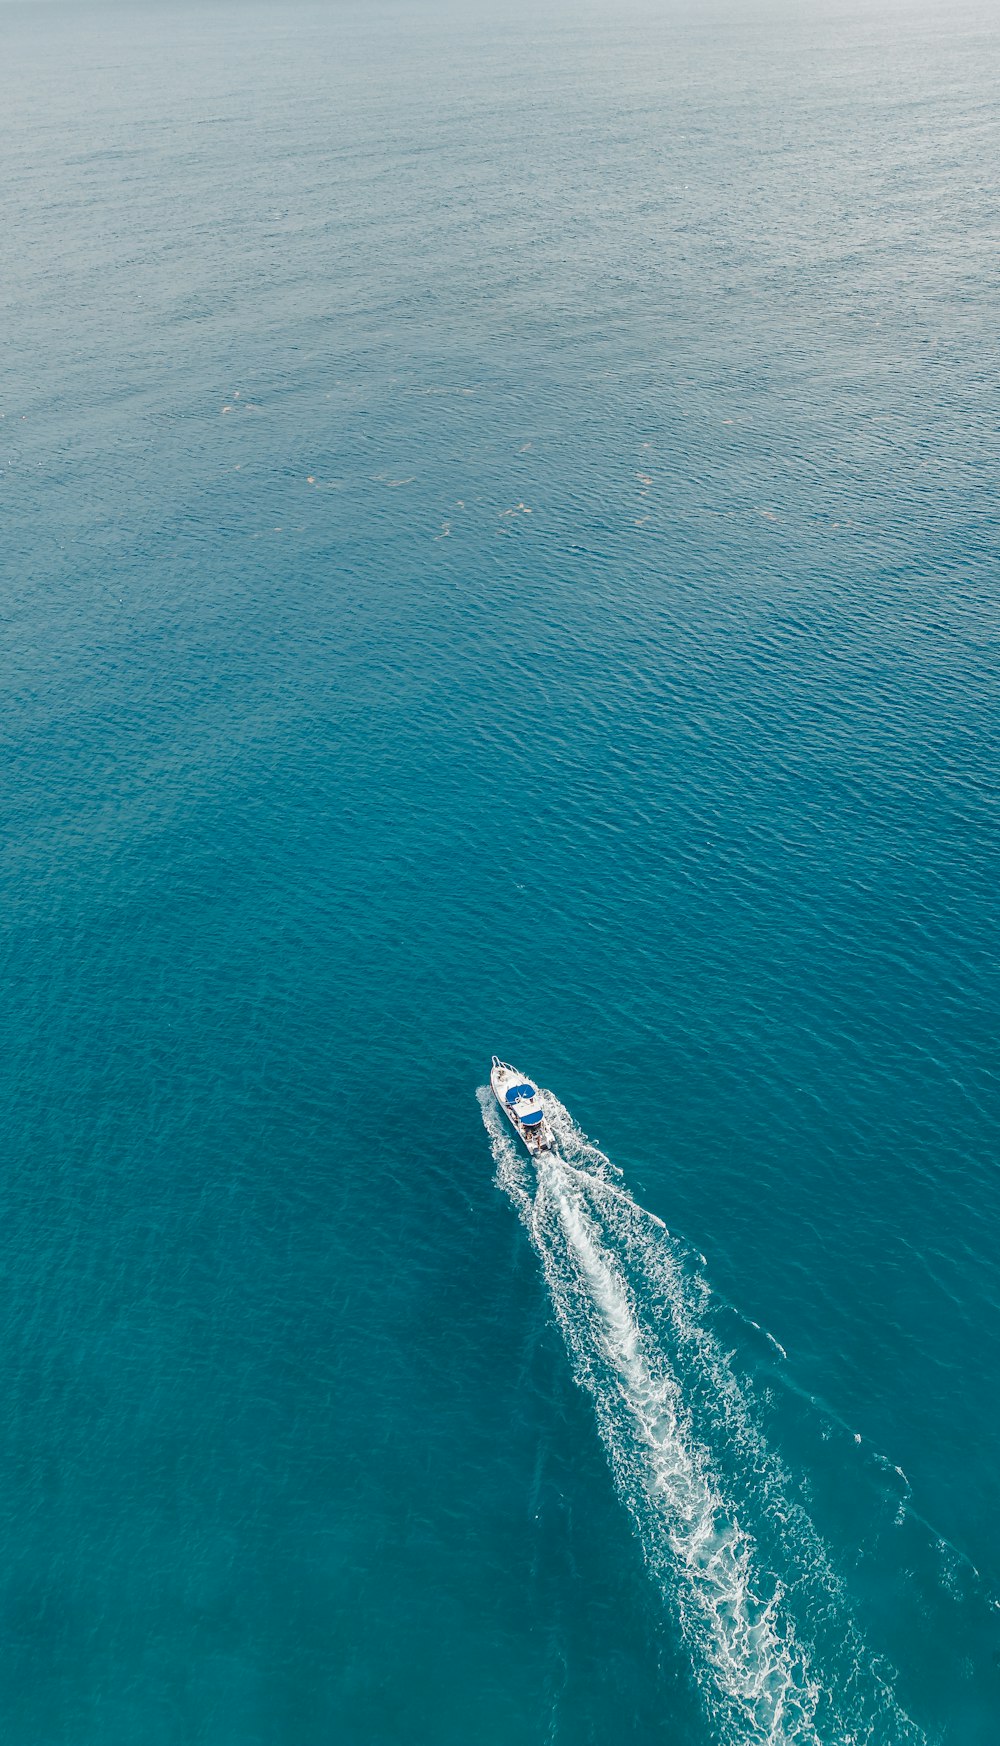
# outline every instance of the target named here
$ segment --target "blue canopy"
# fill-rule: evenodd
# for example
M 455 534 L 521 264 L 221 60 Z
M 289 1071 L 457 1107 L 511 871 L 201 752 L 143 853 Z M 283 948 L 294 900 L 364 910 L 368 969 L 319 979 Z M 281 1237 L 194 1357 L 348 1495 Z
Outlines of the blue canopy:
M 522 1125 L 536 1125 L 542 1121 L 542 1111 L 533 1111 L 523 1115 L 518 1118 Z
M 508 1104 L 512 1104 L 522 1097 L 534 1099 L 536 1095 L 535 1087 L 526 1083 L 522 1083 L 508 1090 L 505 1095 L 505 1099 Z

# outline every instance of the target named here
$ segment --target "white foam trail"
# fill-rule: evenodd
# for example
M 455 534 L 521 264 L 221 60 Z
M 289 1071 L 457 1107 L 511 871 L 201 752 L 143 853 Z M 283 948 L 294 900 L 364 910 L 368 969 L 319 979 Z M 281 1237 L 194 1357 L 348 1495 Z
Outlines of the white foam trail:
M 536 1248 L 578 1381 L 589 1391 L 619 1491 L 633 1516 L 648 1567 L 676 1614 L 717 1727 L 727 1746 L 914 1746 L 923 1738 L 897 1706 L 890 1687 L 863 1652 L 828 1560 L 779 1463 L 763 1444 L 748 1400 L 704 1316 L 711 1293 L 660 1221 L 637 1205 L 555 1098 L 542 1096 L 560 1151 L 528 1161 L 485 1090 L 479 1095 L 497 1169 L 497 1180 L 513 1200 Z M 846 1647 L 847 1664 L 819 1675 L 816 1651 L 799 1628 L 803 1617 Z M 771 1542 L 763 1549 L 745 1523 L 764 1520 Z M 719 1451 L 736 1478 L 726 1490 Z

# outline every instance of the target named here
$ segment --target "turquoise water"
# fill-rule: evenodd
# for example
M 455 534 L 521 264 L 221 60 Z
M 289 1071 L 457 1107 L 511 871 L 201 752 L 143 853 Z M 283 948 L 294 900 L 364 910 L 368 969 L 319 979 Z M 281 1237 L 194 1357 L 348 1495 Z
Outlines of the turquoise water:
M 2 470 L 5 667 L 0 1394 L 0 1708 L 10 1746 L 314 1746 L 481 1746 L 994 1744 L 1000 1734 L 1000 1205 L 997 1086 L 996 16 L 984 7 L 662 9 L 95 5 L 0 7 L 0 113 L 6 222 Z M 547 1086 L 563 1152 L 536 1172 L 477 1098 L 495 1049 Z

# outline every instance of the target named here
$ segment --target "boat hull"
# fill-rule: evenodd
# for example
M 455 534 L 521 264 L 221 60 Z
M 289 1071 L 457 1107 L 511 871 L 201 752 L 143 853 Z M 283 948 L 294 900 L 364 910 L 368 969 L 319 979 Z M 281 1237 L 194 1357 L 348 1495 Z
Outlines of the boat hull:
M 507 1092 L 516 1085 L 533 1094 L 530 1099 L 526 1097 L 519 1100 L 529 1114 L 536 1113 L 540 1108 L 540 1095 L 537 1087 L 509 1064 L 494 1057 L 491 1072 L 491 1087 L 497 1104 L 532 1156 L 554 1149 L 555 1140 L 549 1123 L 543 1112 L 540 1120 L 529 1122 L 522 1120 L 507 1100 Z

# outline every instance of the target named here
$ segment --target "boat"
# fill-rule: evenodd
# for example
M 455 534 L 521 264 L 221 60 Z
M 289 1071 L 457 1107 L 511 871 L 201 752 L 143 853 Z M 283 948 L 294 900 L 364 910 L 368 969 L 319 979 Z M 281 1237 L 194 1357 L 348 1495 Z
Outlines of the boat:
M 536 1085 L 514 1067 L 493 1055 L 490 1078 L 492 1090 L 499 1106 L 529 1150 L 534 1155 L 554 1149 L 555 1142 L 553 1133 L 542 1107 L 540 1091 Z

